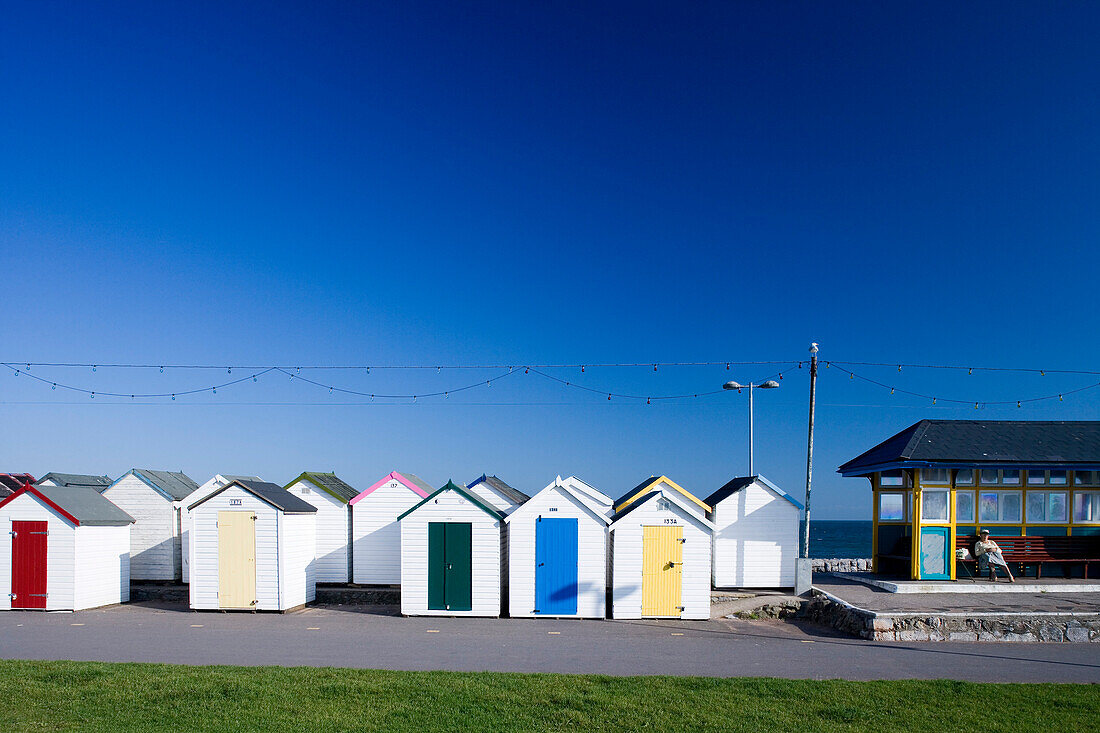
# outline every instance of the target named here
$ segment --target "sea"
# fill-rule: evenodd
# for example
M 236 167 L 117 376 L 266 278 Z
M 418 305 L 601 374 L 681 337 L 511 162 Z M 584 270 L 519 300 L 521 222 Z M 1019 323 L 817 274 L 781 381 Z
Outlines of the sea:
M 809 554 L 813 558 L 870 558 L 872 553 L 872 522 L 859 520 L 811 520 Z M 800 533 L 804 526 L 803 521 Z

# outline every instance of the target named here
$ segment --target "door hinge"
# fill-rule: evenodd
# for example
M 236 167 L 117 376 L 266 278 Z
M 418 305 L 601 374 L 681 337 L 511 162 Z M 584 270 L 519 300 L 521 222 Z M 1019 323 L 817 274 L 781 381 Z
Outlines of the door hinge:
M 29 532 L 29 534 L 34 535 L 47 535 L 49 534 L 48 530 L 46 531 L 33 531 Z
M 44 593 L 42 594 L 38 594 L 32 593 L 27 595 L 34 597 L 39 597 L 48 598 L 48 594 Z

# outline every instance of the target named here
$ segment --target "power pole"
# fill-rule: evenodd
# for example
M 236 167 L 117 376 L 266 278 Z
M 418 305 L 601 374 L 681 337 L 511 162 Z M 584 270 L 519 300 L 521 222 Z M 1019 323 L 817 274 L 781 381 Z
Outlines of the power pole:
M 804 525 L 802 531 L 801 558 L 809 558 L 809 534 L 811 499 L 812 466 L 813 462 L 813 438 L 815 407 L 815 392 L 818 362 L 818 344 L 814 341 L 809 350 L 811 354 L 808 435 L 806 478 L 805 508 Z

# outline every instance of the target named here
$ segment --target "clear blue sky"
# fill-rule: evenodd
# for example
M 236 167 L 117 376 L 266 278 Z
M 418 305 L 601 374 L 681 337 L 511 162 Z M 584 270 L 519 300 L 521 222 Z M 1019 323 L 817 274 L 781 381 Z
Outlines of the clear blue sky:
M 1092 3 L 958 5 L 953 3 L 393 3 L 254 3 L 8 3 L 0 35 L 0 257 L 8 306 L 0 324 L 1 361 L 281 364 L 505 364 L 803 359 L 810 341 L 822 342 L 822 359 L 1099 369 L 1100 7 Z M 360 487 L 395 469 L 417 472 L 434 485 L 493 472 L 526 491 L 573 472 L 616 496 L 651 474 L 665 473 L 703 495 L 746 470 L 746 394 L 648 405 L 575 391 L 522 372 L 455 397 L 391 403 L 345 398 L 275 375 L 201 396 L 141 404 L 55 391 L 5 370 L 0 376 L 0 471 L 120 473 L 134 466 L 186 471 L 200 482 L 215 472 L 256 474 L 283 483 L 303 470 L 333 470 Z M 836 466 L 920 418 L 1096 419 L 1100 389 L 1017 408 L 955 406 L 894 394 L 830 368 L 819 381 L 815 517 L 869 517 L 866 481 L 838 478 Z M 756 401 L 756 468 L 798 496 L 804 489 L 807 370 L 796 370 Z M 1098 376 L 861 368 L 858 373 L 917 392 L 984 401 L 1029 398 L 1096 383 Z M 558 369 L 558 376 L 596 388 L 653 395 L 709 391 L 727 379 L 763 379 L 776 368 Z M 36 369 L 34 375 L 102 391 L 177 391 L 224 381 L 225 373 Z M 423 393 L 488 378 L 494 372 L 374 370 L 318 378 L 365 391 Z

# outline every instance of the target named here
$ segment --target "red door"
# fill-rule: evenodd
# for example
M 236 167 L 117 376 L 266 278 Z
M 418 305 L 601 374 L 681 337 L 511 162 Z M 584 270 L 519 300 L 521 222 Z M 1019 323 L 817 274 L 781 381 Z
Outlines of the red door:
M 47 597 L 47 537 L 48 521 L 12 521 L 12 593 L 11 608 L 45 609 Z

